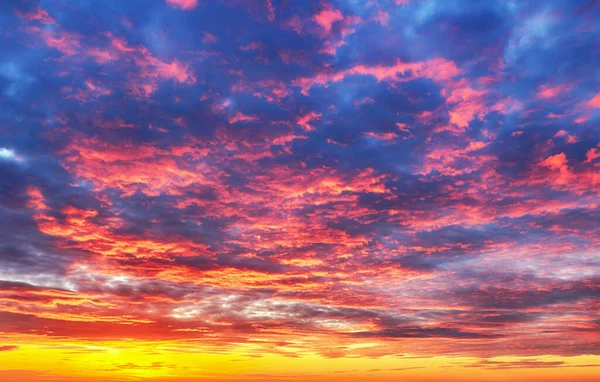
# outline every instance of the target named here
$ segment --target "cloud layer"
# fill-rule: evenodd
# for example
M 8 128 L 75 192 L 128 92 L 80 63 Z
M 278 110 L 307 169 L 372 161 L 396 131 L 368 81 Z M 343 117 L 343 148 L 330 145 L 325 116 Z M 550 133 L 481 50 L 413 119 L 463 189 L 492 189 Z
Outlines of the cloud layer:
M 593 1 L 485 2 L 430 0 L 293 2 L 228 0 L 214 1 L 168 0 L 113 2 L 10 2 L 5 6 L 0 71 L 0 332 L 13 336 L 35 335 L 85 341 L 119 339 L 197 341 L 218 350 L 252 342 L 261 354 L 317 354 L 328 358 L 367 357 L 409 353 L 421 356 L 454 355 L 474 357 L 600 354 L 600 256 L 600 107 L 598 51 L 600 5 Z M 483 359 L 472 367 L 497 369 L 563 367 L 564 361 L 517 360 L 505 363 Z M 18 351 L 19 345 L 0 346 L 0 352 Z

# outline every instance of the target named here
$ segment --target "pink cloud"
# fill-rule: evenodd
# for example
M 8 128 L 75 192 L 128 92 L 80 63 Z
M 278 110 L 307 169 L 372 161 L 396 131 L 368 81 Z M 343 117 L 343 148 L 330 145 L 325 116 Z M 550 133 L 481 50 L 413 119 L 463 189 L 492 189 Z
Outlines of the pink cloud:
M 591 99 L 586 103 L 588 107 L 593 108 L 600 108 L 600 93 L 599 93 Z
M 166 3 L 173 8 L 178 9 L 184 10 L 188 11 L 193 9 L 198 5 L 198 1 L 196 0 L 166 0 Z
M 208 32 L 204 32 L 204 36 L 202 40 L 202 41 L 204 44 L 217 42 L 218 40 L 218 38 L 214 35 Z
M 130 94 L 137 98 L 148 98 L 158 89 L 158 85 L 155 83 L 148 83 L 150 82 L 142 83 L 130 82 L 128 85 L 128 90 Z
M 158 77 L 162 79 L 172 79 L 178 82 L 192 84 L 196 82 L 196 77 L 191 71 L 188 64 L 185 64 L 175 60 L 170 63 L 166 63 L 155 59 L 154 64 L 155 68 L 155 72 Z
M 578 140 L 577 136 L 569 134 L 568 132 L 564 130 L 559 130 L 554 136 L 554 138 L 564 137 L 564 138 L 567 142 L 568 143 L 574 143 L 578 142 Z
M 268 14 L 268 17 L 267 15 L 268 20 L 273 21 L 275 18 L 275 8 L 273 4 L 272 0 L 265 0 Z
M 313 20 L 322 27 L 326 35 L 330 33 L 333 25 L 337 22 L 344 20 L 344 17 L 340 11 L 327 6 L 318 13 L 313 16 Z
M 586 163 L 592 163 L 596 158 L 600 158 L 600 149 L 596 148 L 591 148 L 593 149 L 588 150 L 586 154 Z
M 235 92 L 240 92 L 247 93 L 259 98 L 263 98 L 269 102 L 278 104 L 285 98 L 289 96 L 291 92 L 287 87 L 284 82 L 268 79 L 251 83 L 242 80 L 231 87 L 231 90 Z
M 394 141 L 397 137 L 396 133 L 392 132 L 365 132 L 364 135 L 370 138 L 371 138 L 384 141 Z
M 258 42 L 254 41 L 256 42 L 251 42 L 245 45 L 240 46 L 240 50 L 245 51 L 254 51 L 258 50 L 259 51 L 264 49 L 264 45 L 262 42 Z
M 317 112 L 312 111 L 300 117 L 296 120 L 296 124 L 304 128 L 304 130 L 309 131 L 313 130 L 313 128 L 311 124 L 310 124 L 312 121 L 320 119 L 322 115 L 321 113 L 317 113 Z
M 384 26 L 387 26 L 390 18 L 389 14 L 384 11 L 380 10 L 370 19 Z
M 299 34 L 305 29 L 310 33 L 325 39 L 323 46 L 318 52 L 321 53 L 335 55 L 338 48 L 347 44 L 343 39 L 356 32 L 352 26 L 360 23 L 362 19 L 353 15 L 343 15 L 341 11 L 326 4 L 322 9 L 309 20 L 303 20 L 296 16 L 286 22 L 284 25 L 295 30 Z M 307 26 L 311 20 L 319 26 L 316 30 Z
M 492 106 L 492 110 L 497 111 L 501 113 L 506 114 L 521 110 L 523 109 L 523 105 L 521 101 L 513 99 L 512 97 L 508 97 L 499 100 L 497 103 Z
M 111 46 L 113 47 L 120 52 L 129 53 L 137 51 L 134 47 L 129 47 L 127 41 L 123 39 L 117 37 L 113 37 L 111 33 L 110 32 L 106 35 L 111 39 Z
M 563 186 L 568 184 L 572 181 L 575 176 L 572 172 L 568 165 L 568 159 L 564 153 L 560 153 L 548 157 L 540 162 L 541 167 L 542 166 L 558 172 L 558 175 L 553 176 L 549 179 L 552 183 L 556 185 Z
M 411 133 L 412 134 L 411 132 L 405 123 L 396 122 L 396 126 L 399 130 L 400 131 L 407 133 Z
M 300 17 L 296 15 L 294 15 L 288 20 L 282 23 L 282 26 L 294 30 L 297 34 L 301 34 L 304 28 L 304 23 Z
M 86 54 L 94 58 L 96 62 L 100 64 L 104 64 L 118 59 L 117 55 L 108 50 L 104 50 L 99 48 L 94 47 L 90 47 L 92 48 L 87 49 Z
M 562 168 L 567 165 L 568 161 L 565 154 L 564 153 L 561 153 L 548 157 L 541 162 L 542 165 L 547 167 L 551 169 L 558 170 Z
M 552 86 L 546 85 L 542 85 L 537 93 L 537 97 L 544 99 L 550 99 L 558 97 L 559 95 L 563 93 L 570 88 L 568 85 L 562 84 L 560 85 Z
M 77 34 L 59 30 L 43 30 L 36 26 L 37 27 L 27 27 L 25 30 L 30 33 L 39 36 L 46 46 L 57 50 L 67 56 L 75 55 L 79 50 L 81 46 L 81 37 Z
M 257 116 L 251 115 L 246 115 L 241 112 L 237 112 L 233 117 L 229 118 L 229 122 L 230 124 L 234 124 L 240 122 L 244 123 L 246 122 L 250 122 L 257 121 L 259 118 Z
M 450 107 L 449 114 L 451 123 L 461 128 L 466 128 L 473 119 L 482 117 L 487 114 L 488 110 L 484 102 L 484 98 L 487 94 L 486 89 L 476 89 L 471 86 L 471 82 L 467 79 L 463 79 L 450 86 L 450 89 L 444 89 L 441 94 L 446 96 L 446 102 Z
M 347 43 L 343 40 L 338 40 L 334 42 L 328 41 L 326 41 L 323 45 L 323 47 L 317 52 L 331 55 L 335 55 L 337 53 L 337 49 L 345 45 Z
M 124 122 L 121 118 L 117 118 L 113 120 L 104 120 L 99 118 L 94 120 L 94 126 L 97 126 L 106 129 L 129 129 L 134 128 L 137 126 L 135 124 L 131 123 Z
M 49 14 L 46 10 L 39 6 L 38 6 L 30 12 L 22 13 L 17 10 L 17 15 L 23 19 L 29 21 L 38 21 L 44 24 L 56 24 L 55 19 L 51 16 Z
M 453 62 L 442 58 L 436 58 L 423 62 L 404 62 L 397 60 L 395 65 L 357 65 L 348 69 L 336 72 L 322 72 L 313 77 L 304 77 L 294 80 L 293 85 L 300 87 L 303 94 L 307 95 L 313 86 L 322 86 L 326 87 L 331 83 L 343 81 L 346 77 L 356 75 L 371 76 L 380 82 L 384 81 L 394 83 L 410 81 L 419 78 L 428 78 L 445 86 L 441 95 L 445 97 L 451 124 L 461 131 L 468 127 L 469 123 L 476 118 L 482 118 L 494 110 L 504 114 L 524 109 L 522 102 L 509 97 L 500 99 L 490 106 L 487 99 L 490 93 L 486 88 L 474 87 L 472 82 L 466 78 L 455 80 L 455 78 L 463 73 Z
M 118 37 L 114 37 L 110 32 L 106 34 L 110 41 L 107 52 L 111 59 L 114 58 L 135 63 L 138 69 L 136 75 L 131 77 L 128 87 L 131 94 L 136 97 L 141 98 L 148 98 L 158 87 L 157 80 L 173 80 L 180 83 L 193 84 L 196 82 L 196 77 L 192 69 L 189 64 L 175 60 L 170 62 L 161 60 L 157 58 L 143 45 L 137 46 L 130 46 L 127 41 Z M 91 54 L 98 60 L 106 59 L 106 53 L 99 51 Z
M 436 58 L 423 62 L 407 63 L 399 60 L 393 65 L 378 65 L 374 66 L 362 65 L 357 65 L 348 69 L 332 73 L 322 72 L 313 77 L 305 77 L 299 78 L 294 81 L 294 85 L 300 87 L 303 94 L 307 94 L 314 85 L 325 86 L 332 82 L 339 82 L 343 80 L 348 76 L 357 75 L 372 76 L 378 81 L 403 82 L 423 77 L 432 79 L 436 81 L 447 81 L 457 76 L 462 73 L 456 66 L 454 62 L 446 60 L 442 58 Z
M 473 87 L 472 82 L 466 78 L 453 82 L 448 82 L 448 87 L 442 90 L 442 95 L 446 96 L 446 102 L 449 107 L 450 122 L 461 129 L 467 128 L 470 122 L 476 118 L 483 118 L 492 111 L 496 111 L 503 114 L 509 114 L 523 109 L 523 105 L 521 101 L 508 97 L 500 99 L 490 106 L 487 99 L 490 95 L 490 91 L 485 88 Z
M 375 100 L 373 98 L 369 97 L 363 97 L 365 98 L 354 100 L 353 102 L 353 106 L 358 109 L 362 106 L 366 104 L 371 104 L 375 103 Z
M 470 173 L 483 167 L 484 164 L 490 162 L 495 157 L 481 154 L 473 155 L 473 153 L 487 146 L 489 142 L 473 141 L 463 148 L 453 147 L 447 147 L 435 148 L 426 154 L 423 161 L 423 167 L 420 172 L 422 174 L 428 174 L 433 171 L 437 171 L 446 176 L 455 176 Z
M 62 91 L 71 93 L 72 94 L 67 95 L 66 98 L 71 98 L 75 99 L 80 102 L 89 102 L 98 99 L 99 97 L 111 95 L 112 91 L 99 83 L 98 81 L 92 79 L 88 79 L 84 81 L 85 89 L 79 89 L 73 92 L 70 92 L 70 89 L 66 88 Z

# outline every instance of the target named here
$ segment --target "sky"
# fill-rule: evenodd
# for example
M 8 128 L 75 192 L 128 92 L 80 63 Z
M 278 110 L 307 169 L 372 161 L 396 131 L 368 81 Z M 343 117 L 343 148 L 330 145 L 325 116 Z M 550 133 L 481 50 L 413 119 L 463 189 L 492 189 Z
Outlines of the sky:
M 0 381 L 100 382 L 283 381 L 600 381 L 600 1 L 334 0 L 4 0 L 0 10 Z

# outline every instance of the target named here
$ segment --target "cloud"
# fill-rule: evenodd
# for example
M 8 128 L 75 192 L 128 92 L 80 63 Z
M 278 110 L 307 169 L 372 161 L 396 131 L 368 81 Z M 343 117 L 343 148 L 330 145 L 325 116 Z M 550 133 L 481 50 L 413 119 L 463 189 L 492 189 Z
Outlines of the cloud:
M 166 0 L 166 3 L 173 8 L 178 9 L 180 9 L 185 11 L 189 11 L 193 9 L 198 6 L 198 0 Z
M 344 17 L 340 11 L 326 6 L 319 12 L 313 16 L 314 21 L 321 27 L 326 35 L 330 33 L 334 24 L 340 21 L 344 20 Z
M 237 112 L 234 116 L 229 119 L 229 124 L 234 124 L 240 122 L 250 122 L 257 121 L 259 118 L 255 116 L 246 115 L 240 112 Z
M 124 359 L 140 351 L 181 352 L 243 358 L 244 370 L 258 356 L 288 357 L 302 372 L 306 354 L 376 363 L 401 354 L 419 357 L 475 357 L 444 370 L 478 367 L 480 373 L 553 367 L 567 374 L 575 364 L 561 357 L 598 356 L 598 278 L 600 159 L 597 88 L 591 64 L 597 61 L 597 8 L 589 5 L 576 11 L 568 2 L 370 1 L 300 2 L 260 0 L 166 1 L 136 7 L 126 1 L 101 2 L 72 2 L 71 6 L 17 4 L 3 15 L 2 63 L 0 67 L 0 272 L 0 329 L 7 345 L 34 354 L 39 351 L 102 353 L 115 346 Z M 155 364 L 151 355 L 147 362 L 122 362 L 106 371 L 90 362 L 91 375 L 119 372 L 125 380 L 147 373 L 199 375 L 183 356 L 181 365 Z M 65 365 L 72 366 L 73 354 L 64 354 Z M 361 378 L 347 369 L 348 380 Z
M 10 149 L 4 148 L 0 148 L 0 158 L 7 160 L 14 160 L 16 157 L 15 151 Z
M 600 108 L 600 93 L 599 93 L 587 102 L 588 107 L 593 108 Z
M 451 328 L 430 328 L 408 327 L 401 328 L 387 329 L 381 331 L 373 332 L 363 332 L 353 333 L 353 336 L 359 337 L 408 338 L 424 338 L 437 337 L 460 338 L 493 338 L 497 336 L 486 334 L 481 334 L 469 332 L 463 332 L 459 330 Z
M 453 62 L 448 61 L 444 59 L 433 59 L 426 62 L 407 63 L 397 60 L 395 64 L 390 66 L 382 65 L 373 66 L 361 65 L 357 65 L 345 70 L 333 73 L 320 73 L 314 77 L 310 78 L 299 78 L 294 81 L 295 85 L 301 88 L 303 94 L 307 94 L 313 86 L 317 85 L 322 86 L 326 86 L 330 83 L 340 82 L 349 76 L 357 75 L 374 77 L 377 81 L 402 82 L 408 81 L 422 77 L 428 78 L 440 81 L 449 80 L 459 75 L 460 71 Z
M 55 24 L 55 20 L 46 10 L 39 6 L 36 7 L 36 8 L 28 12 L 23 12 L 17 11 L 17 14 L 22 18 L 28 21 L 37 21 L 43 24 Z

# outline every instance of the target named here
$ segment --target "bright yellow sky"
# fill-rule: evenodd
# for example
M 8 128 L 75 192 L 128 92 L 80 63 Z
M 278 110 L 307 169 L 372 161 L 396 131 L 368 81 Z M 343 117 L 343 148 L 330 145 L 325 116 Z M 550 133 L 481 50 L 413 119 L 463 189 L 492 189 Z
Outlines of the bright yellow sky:
M 373 381 L 396 381 L 400 379 L 411 381 L 494 381 L 516 380 L 539 381 L 597 381 L 600 376 L 600 356 L 555 357 L 551 356 L 523 357 L 495 357 L 484 360 L 466 357 L 436 357 L 422 358 L 409 355 L 374 358 L 327 358 L 314 354 L 292 357 L 274 354 L 257 355 L 251 346 L 239 345 L 237 351 L 224 353 L 208 352 L 199 345 L 171 342 L 103 342 L 77 343 L 43 339 L 35 344 L 20 343 L 17 349 L 0 353 L 0 380 L 8 382 L 50 381 L 55 382 L 92 381 L 189 381 L 193 380 L 222 381 L 262 380 L 279 381 L 295 380 L 310 381 L 362 381 L 366 379 Z M 12 338 L 12 344 L 18 339 Z M 490 364 L 481 365 L 482 361 Z M 525 366 L 519 367 L 518 362 Z

